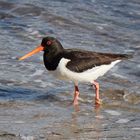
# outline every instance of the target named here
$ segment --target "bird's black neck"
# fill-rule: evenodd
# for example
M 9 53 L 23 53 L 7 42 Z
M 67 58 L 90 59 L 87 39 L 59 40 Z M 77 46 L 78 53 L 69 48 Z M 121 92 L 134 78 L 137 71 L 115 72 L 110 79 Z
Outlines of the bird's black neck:
M 52 71 L 56 70 L 58 65 L 60 61 L 63 56 L 63 54 L 61 54 L 61 53 L 55 56 L 51 57 L 49 57 L 44 51 L 44 57 L 43 55 L 44 63 L 44 64 L 47 70 Z

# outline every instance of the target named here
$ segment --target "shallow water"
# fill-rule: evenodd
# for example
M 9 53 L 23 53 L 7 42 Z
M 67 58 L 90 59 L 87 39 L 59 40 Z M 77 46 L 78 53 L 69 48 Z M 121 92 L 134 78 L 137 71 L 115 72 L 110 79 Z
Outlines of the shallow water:
M 140 54 L 140 4 L 139 0 L 122 0 L 112 1 L 82 0 L 75 1 L 61 0 L 50 0 L 46 1 L 28 0 L 21 1 L 13 0 L 1 0 L 0 3 L 0 140 L 14 139 L 31 140 L 35 139 L 39 140 L 54 139 L 75 139 L 120 140 L 140 140 L 140 134 Z M 79 48 L 93 51 L 123 53 L 133 54 L 133 58 L 122 62 L 117 65 L 104 76 L 98 79 L 100 85 L 101 91 L 100 91 L 103 104 L 100 108 L 95 108 L 93 102 L 94 92 L 90 84 L 80 84 L 81 99 L 79 107 L 75 108 L 69 104 L 71 103 L 73 94 L 73 83 L 58 80 L 48 74 L 42 62 L 42 53 L 20 62 L 17 59 L 37 46 L 41 42 L 41 38 L 48 35 L 57 37 L 62 43 L 65 48 Z

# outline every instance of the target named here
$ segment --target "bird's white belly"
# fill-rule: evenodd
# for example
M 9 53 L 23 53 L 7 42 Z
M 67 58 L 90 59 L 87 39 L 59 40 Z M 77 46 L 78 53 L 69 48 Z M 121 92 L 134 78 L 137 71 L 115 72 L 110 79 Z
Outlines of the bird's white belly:
M 70 70 L 66 67 L 67 63 L 71 60 L 63 58 L 60 61 L 60 62 L 56 70 L 54 71 L 49 72 L 54 75 L 56 77 L 63 80 L 70 80 L 76 82 L 93 82 L 94 79 L 95 81 L 98 77 L 102 76 L 116 64 L 122 60 L 118 60 L 114 61 L 111 63 L 107 65 L 103 65 L 95 67 L 94 67 L 91 69 L 89 69 L 83 72 L 77 73 L 79 72 L 74 72 Z

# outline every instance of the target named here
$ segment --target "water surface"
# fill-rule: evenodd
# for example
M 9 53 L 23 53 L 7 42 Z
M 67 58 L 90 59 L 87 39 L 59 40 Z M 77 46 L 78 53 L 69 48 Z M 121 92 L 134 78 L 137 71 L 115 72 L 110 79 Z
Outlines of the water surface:
M 140 52 L 140 4 L 139 0 L 119 0 L 115 1 L 109 0 L 104 1 L 102 0 L 75 0 L 71 1 L 65 0 L 50 0 L 46 1 L 28 0 L 21 1 L 13 0 L 1 0 L 0 3 L 0 139 L 32 139 L 42 140 L 49 139 L 79 139 L 116 140 L 120 139 L 135 140 L 140 140 Z M 100 84 L 101 91 L 100 91 L 103 104 L 100 108 L 96 109 L 93 100 L 95 95 L 91 84 L 80 84 L 81 100 L 78 109 L 68 104 L 72 103 L 73 89 L 73 83 L 58 80 L 48 74 L 42 62 L 42 53 L 36 55 L 24 61 L 18 62 L 17 58 L 28 52 L 40 44 L 42 37 L 47 35 L 57 37 L 65 48 L 77 48 L 94 51 L 133 54 L 133 58 L 122 62 L 116 66 L 103 77 L 99 78 L 98 81 Z

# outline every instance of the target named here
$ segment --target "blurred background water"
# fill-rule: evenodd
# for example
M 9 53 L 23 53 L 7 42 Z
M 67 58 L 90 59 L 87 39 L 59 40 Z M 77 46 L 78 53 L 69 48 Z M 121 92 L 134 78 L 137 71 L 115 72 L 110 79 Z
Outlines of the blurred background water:
M 16 0 L 0 0 L 0 137 L 4 138 L 4 133 L 9 138 L 20 135 L 21 140 L 29 136 L 39 139 L 89 139 L 100 139 L 107 140 L 129 139 L 140 140 L 140 63 L 140 0 L 75 0 L 71 1 L 67 0 L 49 0 L 45 1 L 41 0 L 26 0 L 22 1 Z M 72 106 L 69 107 L 66 105 L 72 101 L 73 89 L 73 84 L 70 82 L 60 81 L 48 74 L 42 62 L 42 53 L 36 55 L 24 61 L 20 62 L 16 59 L 25 54 L 40 44 L 43 36 L 49 36 L 57 37 L 65 48 L 77 48 L 94 51 L 105 52 L 133 54 L 133 58 L 122 62 L 116 66 L 103 77 L 98 79 L 101 85 L 101 94 L 104 104 L 98 111 L 94 109 L 93 102 L 94 93 L 90 84 L 80 85 L 81 98 L 86 99 L 80 103 L 80 109 L 77 113 Z

